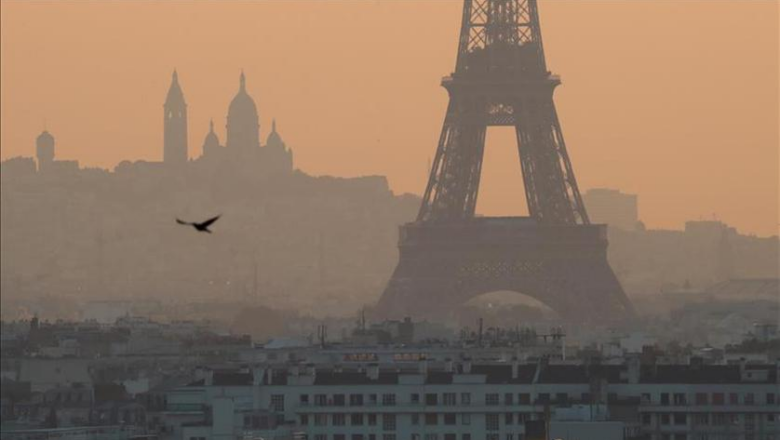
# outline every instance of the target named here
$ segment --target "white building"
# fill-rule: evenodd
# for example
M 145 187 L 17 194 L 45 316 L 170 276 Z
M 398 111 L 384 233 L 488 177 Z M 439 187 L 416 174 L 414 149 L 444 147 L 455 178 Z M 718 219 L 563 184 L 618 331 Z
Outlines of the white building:
M 639 365 L 638 361 L 620 365 L 581 365 L 509 363 L 435 362 L 422 360 L 412 363 L 370 364 L 343 366 L 310 364 L 236 369 L 229 371 L 206 371 L 197 381 L 168 392 L 166 411 L 162 414 L 169 438 L 189 440 L 240 438 L 332 440 L 530 440 L 549 437 L 567 440 L 776 440 L 780 439 L 778 365 Z

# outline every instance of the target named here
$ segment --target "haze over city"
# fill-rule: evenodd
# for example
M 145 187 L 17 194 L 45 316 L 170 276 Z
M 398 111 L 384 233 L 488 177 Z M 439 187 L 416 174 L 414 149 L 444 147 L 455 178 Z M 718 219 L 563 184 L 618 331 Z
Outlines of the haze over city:
M 780 160 L 778 1 L 393 0 L 104 2 L 0 1 L 0 440 L 777 440 L 780 436 Z
M 32 138 L 45 127 L 58 135 L 58 158 L 77 159 L 84 165 L 112 168 L 122 160 L 161 160 L 162 121 L 158 113 L 173 68 L 179 71 L 189 110 L 190 157 L 195 155 L 213 117 L 217 134 L 224 136 L 224 112 L 242 68 L 248 76 L 248 88 L 260 107 L 261 136 L 266 137 L 274 117 L 296 151 L 296 166 L 309 173 L 341 176 L 386 175 L 394 192 L 422 194 L 448 97 L 437 82 L 454 68 L 461 2 L 206 2 L 192 3 L 114 2 L 2 2 L 2 130 L 2 159 L 30 154 Z M 642 219 L 648 227 L 680 228 L 687 219 L 720 219 L 747 233 L 776 236 L 778 229 L 778 4 L 771 1 L 725 2 L 598 2 L 554 1 L 540 4 L 548 68 L 562 77 L 563 85 L 556 93 L 556 102 L 580 188 L 613 187 L 641 195 Z M 489 129 L 478 212 L 490 215 L 527 214 L 512 129 Z

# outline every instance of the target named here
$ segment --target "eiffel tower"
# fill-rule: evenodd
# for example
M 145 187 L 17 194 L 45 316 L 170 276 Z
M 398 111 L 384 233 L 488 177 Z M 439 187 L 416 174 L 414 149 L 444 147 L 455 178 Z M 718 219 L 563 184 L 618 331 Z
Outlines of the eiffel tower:
M 399 262 L 377 306 L 378 314 L 389 317 L 412 316 L 443 316 L 461 304 L 479 295 L 496 291 L 513 291 L 527 295 L 550 307 L 564 319 L 572 321 L 619 320 L 633 316 L 633 309 L 607 261 L 606 225 L 591 225 L 576 182 L 553 100 L 553 93 L 561 79 L 547 70 L 543 48 L 536 0 L 465 0 L 455 72 L 441 81 L 450 99 L 429 179 L 416 221 L 401 226 L 399 241 Z M 475 217 L 487 127 L 512 126 L 515 130 L 529 217 Z

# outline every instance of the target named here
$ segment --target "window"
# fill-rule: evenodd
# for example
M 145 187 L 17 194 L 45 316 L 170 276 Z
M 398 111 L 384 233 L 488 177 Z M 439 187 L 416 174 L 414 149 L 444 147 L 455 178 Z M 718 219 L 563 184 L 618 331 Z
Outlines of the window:
M 461 417 L 461 421 L 462 425 L 470 425 L 471 423 L 470 414 L 462 414 Z
M 513 405 L 513 394 L 511 393 L 505 393 L 504 398 L 504 404 L 507 405 Z
M 518 403 L 521 405 L 526 405 L 530 404 L 530 394 L 528 393 L 522 393 L 518 394 Z
M 394 434 L 383 434 L 382 436 L 382 440 L 396 440 L 396 435 Z
M 456 414 L 452 413 L 445 413 L 444 416 L 444 424 L 447 425 L 456 425 Z
M 377 398 L 377 394 L 369 394 L 369 404 L 372 405 L 376 405 L 378 400 Z
M 450 433 L 446 434 L 444 434 L 444 440 L 457 440 L 457 438 L 456 434 Z
M 396 395 L 394 394 L 383 394 L 382 399 L 382 404 L 386 406 L 394 406 L 396 403 Z
M 369 426 L 376 426 L 377 424 L 377 415 L 372 413 L 371 413 L 367 415 L 368 423 Z
M 560 404 L 564 404 L 567 403 L 568 399 L 568 395 L 565 393 L 557 393 L 556 396 L 556 402 Z
M 309 418 L 307 414 L 304 414 L 300 415 L 300 424 L 303 426 L 307 426 L 309 423 Z
M 425 425 L 428 426 L 434 426 L 438 424 L 438 415 L 435 413 L 426 413 L 425 416 Z
M 666 406 L 670 404 L 670 398 L 669 393 L 661 393 L 661 397 L 660 399 L 661 405 L 662 405 Z
M 437 405 L 438 403 L 438 395 L 434 393 L 429 393 L 425 395 L 425 401 L 426 405 Z
M 364 422 L 364 418 L 363 414 L 359 413 L 353 413 L 355 414 L 351 414 L 350 420 L 350 424 L 353 426 L 363 426 Z
M 725 398 L 724 393 L 720 392 L 718 393 L 713 393 L 712 396 L 712 404 L 715 405 L 724 405 L 725 401 Z
M 683 393 L 675 393 L 673 397 L 673 398 L 674 405 L 680 406 L 682 405 L 686 405 L 686 395 Z
M 336 413 L 332 415 L 332 425 L 335 426 L 345 426 L 346 424 L 346 418 L 345 414 L 341 413 Z
M 769 405 L 774 405 L 776 401 L 776 398 L 774 393 L 767 393 L 766 396 L 766 404 Z
M 665 414 L 661 414 L 661 424 L 664 425 L 669 425 L 670 423 L 670 414 L 664 413 Z
M 316 394 L 314 397 L 314 402 L 316 406 L 326 406 L 327 404 L 327 396 L 324 394 Z
M 284 399 L 284 395 L 278 394 L 276 394 L 271 396 L 271 407 L 272 411 L 279 412 L 284 412 L 285 410 Z
M 424 438 L 426 439 L 424 440 L 438 440 L 438 434 L 434 433 L 426 433 Z
M 334 395 L 333 396 L 333 405 L 336 406 L 345 406 L 345 395 L 343 394 L 336 394 Z
M 497 431 L 499 428 L 499 415 L 497 414 L 486 414 L 485 417 L 485 422 L 486 430 L 491 431 Z
M 460 397 L 461 399 L 461 404 L 464 405 L 470 405 L 471 400 L 471 396 L 470 393 L 461 393 Z
M 709 425 L 709 418 L 708 414 L 694 414 L 693 417 L 693 424 L 699 426 L 704 426 Z
M 584 403 L 592 403 L 591 400 L 591 394 L 589 393 L 582 393 L 581 396 L 581 401 Z
M 411 416 L 411 424 L 414 425 L 419 425 L 420 421 L 420 417 L 418 413 L 413 413 Z
M 333 439 L 334 440 L 346 440 L 346 436 L 343 434 L 334 434 Z
M 362 406 L 363 404 L 363 395 L 361 394 L 350 394 L 350 406 Z
M 727 424 L 728 423 L 727 419 L 726 414 L 718 413 L 716 413 L 712 415 L 712 424 L 716 426 L 722 426 Z
M 383 414 L 383 430 L 392 431 L 396 430 L 396 418 L 394 414 Z
M 650 426 L 652 422 L 652 418 L 651 414 L 642 414 L 642 425 L 645 426 Z
M 454 406 L 457 404 L 456 399 L 456 393 L 444 393 L 443 396 L 443 404 L 446 406 Z
M 323 434 L 318 434 L 314 436 L 314 440 L 327 440 L 327 435 Z
M 420 395 L 416 393 L 412 394 L 411 393 L 410 400 L 413 405 L 414 404 L 419 404 L 420 402 Z
M 737 393 L 730 393 L 729 396 L 729 404 L 732 405 L 738 405 L 739 403 L 739 398 Z
M 364 436 L 361 434 L 352 434 L 351 439 L 352 440 L 364 440 Z
M 707 393 L 696 393 L 695 397 L 696 405 L 707 405 L 708 403 Z
M 471 434 L 467 433 L 463 433 L 461 437 L 462 440 L 471 440 Z
M 550 397 L 549 393 L 540 393 L 537 398 L 539 402 L 543 403 L 547 403 L 550 401 Z
M 514 440 L 514 434 L 508 433 L 510 434 L 506 434 L 505 439 L 508 440 Z
M 327 426 L 327 414 L 315 414 L 314 417 L 314 422 L 315 426 Z
M 687 423 L 687 418 L 685 413 L 675 413 L 673 417 L 674 423 L 674 425 L 686 425 Z
M 754 405 L 755 400 L 754 395 L 753 393 L 746 393 L 744 396 L 744 404 L 747 405 Z
M 513 425 L 514 423 L 514 417 L 513 413 L 506 413 L 505 416 L 505 425 Z
M 309 403 L 309 395 L 307 394 L 301 394 L 299 397 L 299 401 L 301 406 L 307 406 Z
M 687 440 L 687 434 L 675 434 L 674 436 L 674 440 Z
M 498 393 L 491 393 L 485 395 L 485 404 L 489 406 L 494 406 L 499 404 L 499 397 Z

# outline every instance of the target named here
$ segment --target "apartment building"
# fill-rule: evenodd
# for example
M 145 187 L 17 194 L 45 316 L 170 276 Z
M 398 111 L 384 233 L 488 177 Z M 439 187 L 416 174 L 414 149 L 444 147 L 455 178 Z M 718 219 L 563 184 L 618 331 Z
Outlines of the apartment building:
M 165 428 L 163 438 L 190 440 L 250 438 L 328 440 L 528 440 L 554 438 L 577 440 L 780 440 L 780 388 L 777 365 L 641 365 L 634 358 L 623 365 L 553 364 L 543 361 L 534 363 L 453 361 L 437 362 L 421 361 L 391 364 L 321 365 L 312 364 L 205 371 L 198 380 L 167 392 L 165 410 L 157 414 Z

